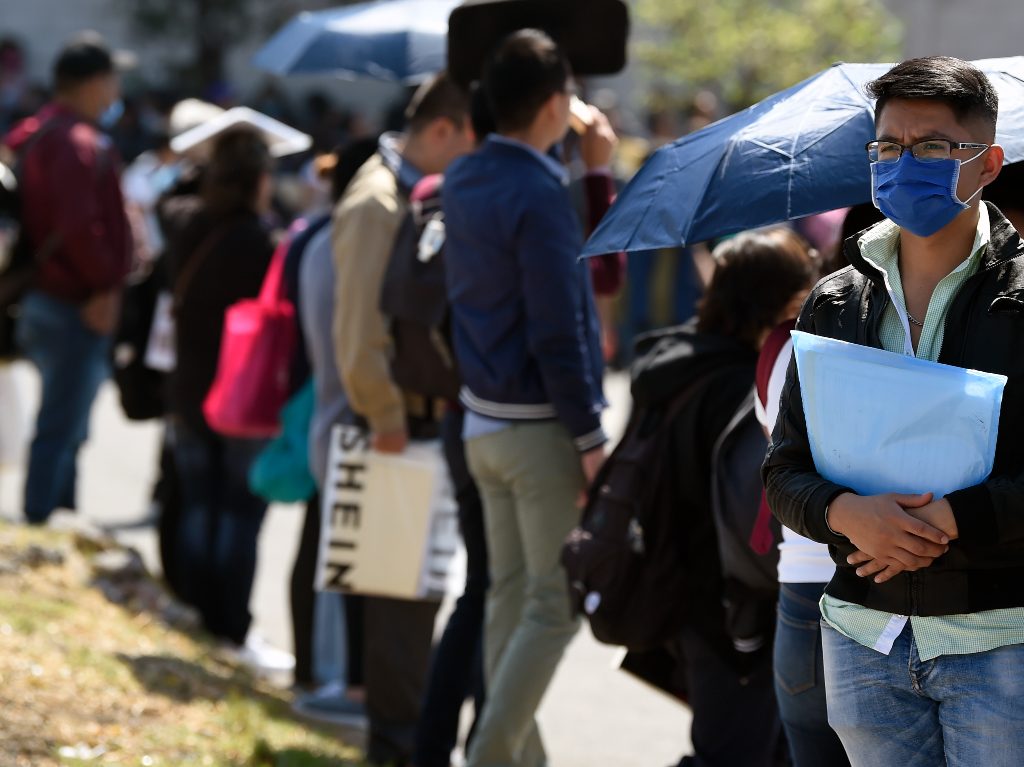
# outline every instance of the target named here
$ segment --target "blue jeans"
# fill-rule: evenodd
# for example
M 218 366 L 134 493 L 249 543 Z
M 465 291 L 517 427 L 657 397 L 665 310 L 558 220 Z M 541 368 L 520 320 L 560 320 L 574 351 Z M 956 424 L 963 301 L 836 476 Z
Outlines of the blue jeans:
M 312 672 L 314 681 L 320 686 L 336 681 L 348 686 L 348 670 L 347 666 L 348 648 L 344 595 L 334 592 L 325 591 L 315 594 L 315 601 L 312 641 Z
M 175 419 L 173 423 L 174 453 L 181 485 L 182 505 L 174 554 L 182 598 L 198 609 L 206 629 L 216 637 L 241 645 L 245 640 L 251 620 L 248 607 L 256 569 L 258 536 L 267 506 L 265 502 L 253 495 L 248 488 L 248 472 L 253 461 L 264 445 L 263 441 L 225 438 L 209 432 L 197 432 Z
M 1024 645 L 1013 645 L 982 653 L 944 656 L 922 662 L 909 623 L 897 639 L 889 656 L 863 646 L 822 623 L 822 633 L 830 723 L 840 736 L 854 767 L 878 767 L 883 764 L 904 767 L 1019 767 L 1024 759 Z
M 839 738 L 828 722 L 820 629 L 821 614 L 818 605 L 826 584 L 793 583 L 781 584 L 774 650 L 775 692 L 794 767 L 845 767 L 849 762 Z
M 86 327 L 81 318 L 80 308 L 34 291 L 25 297 L 21 305 L 21 316 L 17 325 L 17 343 L 39 372 L 42 384 L 41 401 L 31 448 L 25 490 L 25 516 L 31 524 L 43 524 L 56 508 L 75 508 L 77 455 L 87 438 L 90 413 L 99 388 L 110 372 L 110 338 L 98 335 Z

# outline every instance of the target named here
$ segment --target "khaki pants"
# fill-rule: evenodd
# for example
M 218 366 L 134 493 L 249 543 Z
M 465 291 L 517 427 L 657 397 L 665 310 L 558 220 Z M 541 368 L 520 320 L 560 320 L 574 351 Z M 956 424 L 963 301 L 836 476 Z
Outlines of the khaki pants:
M 547 762 L 534 716 L 565 650 L 580 625 L 572 616 L 566 575 L 559 559 L 563 542 L 581 518 L 575 503 L 584 482 L 579 456 L 565 428 L 556 422 L 531 422 L 512 425 L 502 431 L 467 442 L 468 463 L 482 495 L 490 561 L 491 579 L 484 639 L 488 697 L 469 754 L 469 767 L 543 767 Z

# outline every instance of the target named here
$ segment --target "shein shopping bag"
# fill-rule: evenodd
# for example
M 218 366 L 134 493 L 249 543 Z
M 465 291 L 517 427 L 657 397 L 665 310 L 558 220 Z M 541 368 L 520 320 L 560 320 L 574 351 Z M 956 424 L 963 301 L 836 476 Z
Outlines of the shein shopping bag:
M 336 426 L 332 434 L 328 471 L 323 494 L 323 513 L 317 577 L 317 589 L 412 600 L 441 600 L 447 591 L 452 564 L 460 548 L 456 501 L 439 440 L 412 442 L 401 455 L 386 455 L 369 450 L 368 434 L 353 426 Z

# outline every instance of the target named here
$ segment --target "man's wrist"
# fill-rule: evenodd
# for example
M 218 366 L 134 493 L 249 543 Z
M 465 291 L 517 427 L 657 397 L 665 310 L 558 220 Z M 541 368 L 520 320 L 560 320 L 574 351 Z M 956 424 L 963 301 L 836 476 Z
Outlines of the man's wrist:
M 574 444 L 578 452 L 582 455 L 602 447 L 607 443 L 608 439 L 606 434 L 600 426 L 597 429 L 585 435 L 574 438 Z
M 848 537 L 844 533 L 837 530 L 832 526 L 833 519 L 830 518 L 830 511 L 834 511 L 838 501 L 841 496 L 838 496 L 834 499 L 825 507 L 824 518 L 826 527 L 831 534 L 844 538 Z

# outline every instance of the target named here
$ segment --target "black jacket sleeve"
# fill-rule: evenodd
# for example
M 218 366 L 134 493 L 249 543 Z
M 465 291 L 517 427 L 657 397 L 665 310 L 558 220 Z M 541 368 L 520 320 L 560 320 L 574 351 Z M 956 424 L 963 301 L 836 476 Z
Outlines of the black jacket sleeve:
M 1024 538 L 1024 474 L 1016 476 L 991 476 L 983 483 L 950 493 L 946 498 L 952 508 L 958 531 L 958 538 L 961 543 L 991 546 L 1011 543 L 1016 550 Z
M 837 545 L 846 542 L 845 538 L 831 532 L 826 524 L 825 515 L 828 505 L 838 496 L 851 490 L 826 479 L 817 472 L 810 449 L 804 413 L 800 383 L 794 358 L 790 364 L 782 395 L 779 414 L 762 471 L 769 506 L 781 523 L 803 536 L 822 543 Z M 814 333 L 813 308 L 817 291 L 806 301 L 795 329 Z

